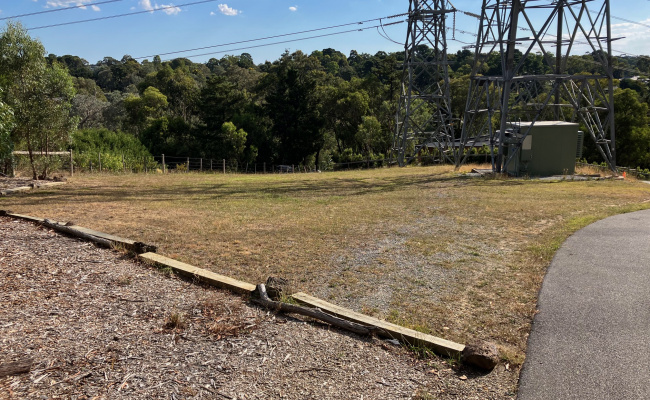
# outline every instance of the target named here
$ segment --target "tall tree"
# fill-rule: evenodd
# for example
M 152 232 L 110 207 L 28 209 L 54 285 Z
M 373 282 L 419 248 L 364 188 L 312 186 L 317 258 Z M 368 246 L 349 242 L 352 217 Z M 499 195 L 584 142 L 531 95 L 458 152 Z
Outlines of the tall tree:
M 290 54 L 286 52 L 273 67 L 269 75 L 270 83 L 270 89 L 266 99 L 266 111 L 273 124 L 272 131 L 274 136 L 279 139 L 281 162 L 289 164 L 300 164 L 309 156 L 320 151 L 323 143 L 323 120 L 318 110 L 318 99 L 316 95 L 316 89 L 321 66 L 317 59 L 313 59 L 306 56 L 301 52 Z
M 37 40 L 32 39 L 20 23 L 9 22 L 0 37 L 0 85 L 6 89 L 3 94 L 6 102 L 14 110 L 15 126 L 12 132 L 12 142 L 27 147 L 34 180 L 39 178 L 37 167 L 41 171 L 41 178 L 46 178 L 49 170 L 48 157 L 42 157 L 36 160 L 34 156 L 37 151 L 47 155 L 50 151 L 59 150 L 68 144 L 71 134 L 76 128 L 76 119 L 70 116 L 71 101 L 75 93 L 72 79 L 65 68 L 54 62 L 50 65 L 46 62 L 44 46 Z

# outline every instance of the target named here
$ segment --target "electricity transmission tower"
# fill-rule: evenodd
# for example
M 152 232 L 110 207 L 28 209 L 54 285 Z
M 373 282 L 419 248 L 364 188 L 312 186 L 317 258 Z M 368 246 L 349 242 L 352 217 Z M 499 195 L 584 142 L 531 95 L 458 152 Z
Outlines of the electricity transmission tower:
M 452 121 L 448 68 L 446 32 L 446 15 L 456 10 L 447 7 L 447 0 L 410 0 L 407 37 L 405 45 L 405 57 L 401 92 L 396 119 L 396 126 L 393 149 L 397 154 L 399 166 L 403 166 L 419 155 L 422 149 L 437 149 L 441 162 L 445 160 L 452 161 L 453 153 L 454 132 Z
M 457 166 L 466 160 L 467 154 L 464 149 L 485 145 L 491 148 L 493 171 L 498 172 L 505 171 L 510 161 L 515 157 L 534 123 L 538 121 L 551 120 L 580 123 L 610 168 L 615 171 L 616 162 L 613 96 L 612 35 L 611 31 L 610 0 L 483 0 L 482 11 L 462 132 L 456 158 Z M 591 53 L 591 75 L 576 71 L 568 65 L 571 52 Z M 489 71 L 487 65 L 488 58 L 497 56 L 501 61 L 499 71 Z M 533 122 L 514 133 L 511 128 L 521 121 Z M 535 64 L 533 60 L 542 58 L 542 62 Z

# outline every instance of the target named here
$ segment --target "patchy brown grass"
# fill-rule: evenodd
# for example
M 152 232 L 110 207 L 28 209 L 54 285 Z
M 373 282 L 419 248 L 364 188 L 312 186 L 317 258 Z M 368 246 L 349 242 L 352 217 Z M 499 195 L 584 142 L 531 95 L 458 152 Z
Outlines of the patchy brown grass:
M 553 254 L 568 235 L 588 224 L 611 215 L 650 207 L 650 185 L 629 181 L 546 182 L 504 178 L 470 178 L 454 173 L 449 166 L 315 174 L 259 175 L 255 176 L 188 174 L 159 175 L 79 176 L 64 187 L 39 191 L 0 200 L 0 208 L 62 221 L 73 220 L 80 225 L 158 245 L 161 254 L 253 283 L 263 282 L 270 275 L 288 278 L 294 287 L 344 306 L 462 343 L 473 336 L 498 343 L 506 359 L 516 363 L 521 362 L 540 284 Z

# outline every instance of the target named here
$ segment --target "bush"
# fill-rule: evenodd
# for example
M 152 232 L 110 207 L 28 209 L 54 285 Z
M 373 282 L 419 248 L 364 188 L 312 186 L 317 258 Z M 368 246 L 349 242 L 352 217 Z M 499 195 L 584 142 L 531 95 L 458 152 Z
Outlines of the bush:
M 95 169 L 99 167 L 99 157 L 101 153 L 101 160 L 102 170 L 117 172 L 126 170 L 142 171 L 146 168 L 151 169 L 159 168 L 153 157 L 146 148 L 138 139 L 131 135 L 120 131 L 114 132 L 104 128 L 82 129 L 73 134 L 72 150 L 74 151 L 75 167 L 90 170 L 91 162 Z

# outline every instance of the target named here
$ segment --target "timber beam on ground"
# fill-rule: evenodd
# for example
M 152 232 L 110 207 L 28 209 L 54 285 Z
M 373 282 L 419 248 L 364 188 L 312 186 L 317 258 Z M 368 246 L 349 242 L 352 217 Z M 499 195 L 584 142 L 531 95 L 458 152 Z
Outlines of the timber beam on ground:
M 328 313 L 343 319 L 364 325 L 377 328 L 375 332 L 381 336 L 399 340 L 401 342 L 405 342 L 415 347 L 426 348 L 436 353 L 441 355 L 459 359 L 465 346 L 460 344 L 400 326 L 359 313 L 350 310 L 311 296 L 301 292 L 294 294 L 290 297 L 299 303 L 320 309 Z
M 0 210 L 0 216 L 5 216 L 41 224 L 64 233 L 102 244 L 109 241 L 113 247 L 121 248 L 139 254 L 149 252 L 156 251 L 156 246 L 150 245 L 98 231 L 83 227 L 44 219 L 15 213 L 8 211 Z M 99 238 L 95 241 L 93 238 Z

